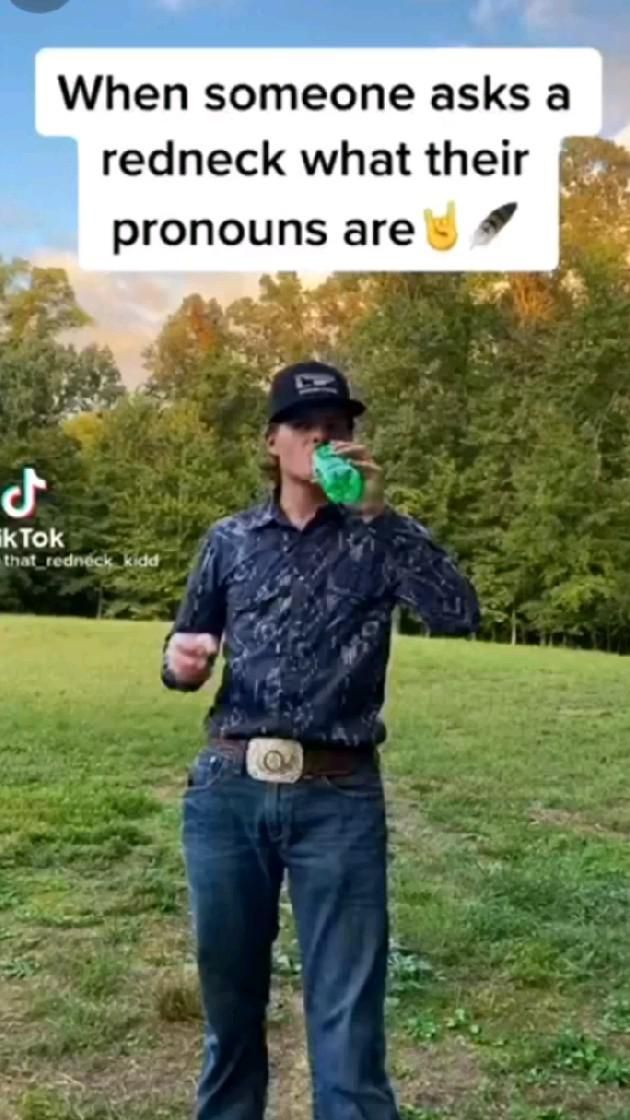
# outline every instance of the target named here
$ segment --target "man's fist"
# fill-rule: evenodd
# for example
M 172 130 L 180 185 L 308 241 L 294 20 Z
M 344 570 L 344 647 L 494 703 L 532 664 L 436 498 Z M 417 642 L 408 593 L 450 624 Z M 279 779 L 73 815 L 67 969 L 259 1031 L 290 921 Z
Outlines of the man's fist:
M 218 653 L 220 644 L 216 637 L 208 633 L 199 634 L 175 633 L 170 639 L 166 649 L 165 656 L 166 665 L 178 681 L 184 684 L 201 684 L 210 677 L 211 662 Z

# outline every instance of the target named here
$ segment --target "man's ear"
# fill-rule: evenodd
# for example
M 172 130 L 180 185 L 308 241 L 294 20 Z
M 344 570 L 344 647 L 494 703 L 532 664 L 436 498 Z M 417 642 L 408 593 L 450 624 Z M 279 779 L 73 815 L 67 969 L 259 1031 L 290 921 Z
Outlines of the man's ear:
M 275 439 L 277 432 L 279 426 L 275 423 L 268 424 L 265 441 L 268 451 L 273 454 L 275 446 Z

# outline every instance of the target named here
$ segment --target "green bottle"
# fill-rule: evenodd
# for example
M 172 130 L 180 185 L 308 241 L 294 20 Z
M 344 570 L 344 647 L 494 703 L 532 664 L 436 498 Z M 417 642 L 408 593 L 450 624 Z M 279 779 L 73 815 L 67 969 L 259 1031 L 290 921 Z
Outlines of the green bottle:
M 363 475 L 355 466 L 334 452 L 331 446 L 327 444 L 317 448 L 314 454 L 314 473 L 317 481 L 330 501 L 336 504 L 343 504 L 352 505 L 360 502 L 364 492 L 365 485 Z

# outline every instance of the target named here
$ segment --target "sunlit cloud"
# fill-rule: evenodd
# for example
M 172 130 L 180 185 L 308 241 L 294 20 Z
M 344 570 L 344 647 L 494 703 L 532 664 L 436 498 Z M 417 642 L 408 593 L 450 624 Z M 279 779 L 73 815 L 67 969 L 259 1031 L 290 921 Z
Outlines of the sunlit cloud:
M 80 347 L 93 343 L 111 348 L 126 386 L 133 388 L 145 380 L 147 375 L 142 356 L 144 350 L 157 336 L 166 319 L 178 308 L 185 296 L 196 292 L 206 299 L 214 298 L 224 307 L 242 297 L 256 298 L 259 293 L 259 273 L 115 273 L 82 271 L 74 254 L 49 249 L 32 256 L 33 263 L 41 267 L 56 267 L 65 269 L 79 304 L 94 320 L 92 325 L 73 332 L 68 340 Z M 324 274 L 306 274 L 301 278 L 306 287 L 322 282 Z

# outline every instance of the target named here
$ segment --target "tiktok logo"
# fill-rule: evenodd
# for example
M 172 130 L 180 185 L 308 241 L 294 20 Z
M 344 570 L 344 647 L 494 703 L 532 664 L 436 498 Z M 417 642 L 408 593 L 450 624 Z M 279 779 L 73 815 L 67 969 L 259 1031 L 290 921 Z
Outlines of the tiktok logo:
M 4 513 L 12 519 L 21 520 L 32 516 L 35 512 L 37 499 L 36 498 L 37 491 L 47 491 L 48 483 L 37 475 L 35 468 L 25 467 L 22 474 L 22 484 L 11 486 L 4 490 L 0 496 L 0 505 Z

